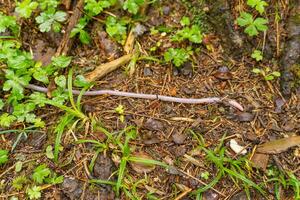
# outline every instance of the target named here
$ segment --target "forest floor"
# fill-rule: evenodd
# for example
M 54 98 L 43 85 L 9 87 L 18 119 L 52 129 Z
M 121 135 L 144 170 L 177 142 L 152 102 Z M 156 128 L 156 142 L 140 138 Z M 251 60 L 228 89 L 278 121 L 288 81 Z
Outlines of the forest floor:
M 33 110 L 34 114 L 45 122 L 45 127 L 37 128 L 21 121 L 17 121 L 8 127 L 0 126 L 2 150 L 9 150 L 8 160 L 0 166 L 0 199 L 141 199 L 204 199 L 208 200 L 225 199 L 300 199 L 300 149 L 299 145 L 300 123 L 300 104 L 299 91 L 292 94 L 290 98 L 284 99 L 280 91 L 279 80 L 276 74 L 269 80 L 265 77 L 273 72 L 280 71 L 279 62 L 285 39 L 285 20 L 288 15 L 289 5 L 284 1 L 274 4 L 270 1 L 265 15 L 269 20 L 267 33 L 275 40 L 265 40 L 264 33 L 260 33 L 256 38 L 253 50 L 258 49 L 266 42 L 273 42 L 272 60 L 267 58 L 257 61 L 250 54 L 231 57 L 222 46 L 221 39 L 208 24 L 206 14 L 211 7 L 201 1 L 175 1 L 167 0 L 150 3 L 143 15 L 134 17 L 117 6 L 109 8 L 93 18 L 85 28 L 90 36 L 90 44 L 83 44 L 77 36 L 67 55 L 72 57 L 71 64 L 50 77 L 48 84 L 31 79 L 31 84 L 47 87 L 52 91 L 56 89 L 54 77 L 60 75 L 68 76 L 69 69 L 73 68 L 73 75 L 86 75 L 102 64 L 112 61 L 126 54 L 124 47 L 126 40 L 109 36 L 105 28 L 105 20 L 109 16 L 127 17 L 127 37 L 131 29 L 135 31 L 133 42 L 134 56 L 119 68 L 94 81 L 90 91 L 104 89 L 178 97 L 193 98 L 217 97 L 234 100 L 243 106 L 243 111 L 227 103 L 201 104 L 186 104 L 108 95 L 90 96 L 83 96 L 80 103 L 84 115 L 83 119 L 68 116 L 66 110 L 49 105 Z M 49 64 L 60 46 L 69 23 L 64 22 L 62 27 L 63 32 L 56 33 L 52 31 L 41 33 L 33 17 L 21 21 L 21 33 L 18 40 L 22 45 L 21 49 L 32 53 L 36 61 L 42 61 L 43 66 Z M 202 43 L 183 40 L 178 42 L 171 39 L 177 31 L 196 23 L 203 32 Z M 167 60 L 165 54 L 171 48 L 181 48 L 188 51 L 188 58 L 179 66 Z M 15 5 L 10 1 L 0 2 L 0 11 L 8 15 L 14 15 Z M 238 17 L 238 9 L 252 10 L 245 2 L 232 7 L 231 13 Z M 276 25 L 274 18 L 275 5 L 282 20 Z M 4 101 L 9 97 L 9 93 L 1 88 L 0 98 Z M 254 73 L 253 68 L 263 69 L 267 72 L 267 67 L 271 68 L 267 74 Z M 12 112 L 12 107 L 6 103 L 1 113 Z M 236 30 L 247 37 L 243 27 L 236 26 Z M 266 146 L 270 148 L 265 154 L 256 151 Z M 29 89 L 23 89 L 26 97 L 34 92 Z M 5 69 L 5 62 L 0 55 L 1 69 Z M 61 9 L 72 15 L 72 11 L 61 5 Z M 5 79 L 0 74 L 0 83 L 4 85 Z M 58 149 L 58 156 L 53 153 L 54 147 Z M 173 57 L 181 59 L 183 52 Z M 69 107 L 73 106 L 72 101 L 64 104 Z M 67 99 L 72 97 L 67 92 Z M 271 146 L 269 141 L 275 141 Z M 47 98 L 51 98 L 50 91 Z M 64 180 L 57 180 L 61 176 Z

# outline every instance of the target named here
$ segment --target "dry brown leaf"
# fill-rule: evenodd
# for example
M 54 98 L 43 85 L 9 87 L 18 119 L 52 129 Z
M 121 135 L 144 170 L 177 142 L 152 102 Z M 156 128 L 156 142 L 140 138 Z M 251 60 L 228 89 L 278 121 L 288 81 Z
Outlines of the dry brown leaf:
M 135 29 L 131 29 L 131 31 L 130 31 L 125 44 L 124 47 L 124 51 L 128 54 L 132 53 L 133 51 L 134 44 L 135 38 L 135 36 L 133 30 Z
M 129 161 L 131 168 L 137 172 L 138 173 L 142 173 L 140 174 L 147 173 L 148 173 L 154 170 L 155 169 L 155 165 L 147 165 L 143 163 L 133 162 Z M 137 157 L 141 159 L 146 159 L 151 160 L 149 159 L 153 160 L 153 158 L 151 156 L 144 152 L 139 152 L 132 155 L 135 157 Z
M 283 152 L 294 146 L 300 145 L 300 136 L 293 136 L 291 137 L 285 138 L 272 141 L 264 143 L 264 144 L 258 146 L 257 151 L 257 152 L 261 153 L 270 154 L 275 154 Z
M 269 155 L 267 154 L 255 153 L 251 159 L 252 162 L 254 167 L 260 169 L 262 169 L 264 171 L 266 170 L 268 163 L 269 159 Z

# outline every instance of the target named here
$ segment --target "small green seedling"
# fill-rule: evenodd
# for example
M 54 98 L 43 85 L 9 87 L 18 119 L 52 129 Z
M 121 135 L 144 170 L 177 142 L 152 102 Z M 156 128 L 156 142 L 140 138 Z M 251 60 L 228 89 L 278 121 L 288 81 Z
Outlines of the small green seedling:
M 252 54 L 251 53 L 251 57 L 257 61 L 261 61 L 263 58 L 262 52 L 259 50 L 254 50 Z
M 191 52 L 192 51 L 181 48 L 169 48 L 165 54 L 164 53 L 164 58 L 166 62 L 171 62 L 178 68 L 182 66 L 188 60 L 191 53 Z
M 0 116 L 0 126 L 3 127 L 9 127 L 16 119 L 16 117 L 12 115 L 7 114 L 9 113 L 5 113 L 1 115 Z
M 0 110 L 2 110 L 4 106 L 4 102 L 1 98 L 0 100 Z
M 26 192 L 30 200 L 31 199 L 37 199 L 41 198 L 41 189 L 43 189 L 39 186 L 34 186 L 30 188 L 28 188 Z
M 46 152 L 45 153 L 46 157 L 50 159 L 54 159 L 54 156 L 53 149 L 52 145 L 48 145 L 46 148 Z
M 66 19 L 66 13 L 62 11 L 56 11 L 55 9 L 51 9 L 41 13 L 37 18 L 36 16 L 36 21 L 39 25 L 39 28 L 41 32 L 48 32 L 52 29 L 55 32 L 59 32 L 61 29 L 61 25 L 60 23 L 65 21 Z
M 23 166 L 23 162 L 21 161 L 17 161 L 15 165 L 15 172 L 20 172 L 21 171 Z
M 190 21 L 189 17 L 184 16 L 184 18 L 183 16 L 180 22 L 181 25 L 184 26 L 189 26 L 191 22 Z
M 34 1 L 29 0 L 25 0 L 21 2 L 17 2 L 16 5 L 15 11 L 18 13 L 20 17 L 29 18 L 34 10 L 38 7 L 38 3 Z
M 145 0 L 126 0 L 123 5 L 123 9 L 126 10 L 132 14 L 137 14 L 141 6 L 144 4 Z
M 237 23 L 239 26 L 246 27 L 244 31 L 246 33 L 250 36 L 254 36 L 258 35 L 259 31 L 265 31 L 269 28 L 265 25 L 268 23 L 268 20 L 264 18 L 259 17 L 255 19 L 253 18 L 252 14 L 246 12 L 242 12 L 238 18 L 237 21 Z
M 44 164 L 39 165 L 36 169 L 35 168 L 33 175 L 32 173 L 32 178 L 36 183 L 41 184 L 44 182 L 45 178 L 47 178 L 51 173 L 50 169 Z
M 5 164 L 8 160 L 8 151 L 6 150 L 0 149 L 0 165 Z
M 12 183 L 12 187 L 17 190 L 21 190 L 24 186 L 24 185 L 28 183 L 30 181 L 24 176 L 18 176 L 14 178 Z
M 39 3 L 39 7 L 42 8 L 40 9 L 44 11 L 45 10 L 54 9 L 58 8 L 57 7 L 60 3 L 60 1 L 58 0 L 38 0 Z
M 182 41 L 187 40 L 193 43 L 200 44 L 202 42 L 203 36 L 202 32 L 199 26 L 195 25 L 192 25 L 192 27 L 185 27 L 181 30 L 177 31 L 175 35 L 172 38 L 173 41 L 177 41 L 181 42 Z
M 120 106 L 119 104 L 117 108 L 115 108 L 116 113 L 118 113 L 120 115 L 119 118 L 122 123 L 123 123 L 125 119 L 124 114 L 124 106 L 120 104 Z
M 121 44 L 124 44 L 126 39 L 127 33 L 127 29 L 126 24 L 128 23 L 124 20 L 123 19 L 119 20 L 116 18 L 112 16 L 108 16 L 105 23 L 106 25 L 106 31 L 109 35 L 109 36 L 113 38 L 118 42 Z
M 261 14 L 263 14 L 265 11 L 265 6 L 268 6 L 268 3 L 263 0 L 247 0 L 247 5 L 248 5 L 253 8 L 254 8 Z
M 281 76 L 280 72 L 276 71 L 273 71 L 273 73 L 269 67 L 268 66 L 265 70 L 256 68 L 253 69 L 252 72 L 258 74 L 262 75 L 265 80 L 267 81 L 274 80 L 274 79 L 279 77 Z
M 211 174 L 207 171 L 203 172 L 200 174 L 200 177 L 206 180 L 208 180 L 210 175 Z
M 86 18 L 80 18 L 79 22 L 76 25 L 72 30 L 70 34 L 70 36 L 71 38 L 77 35 L 79 35 L 79 40 L 80 38 L 81 43 L 85 44 L 89 44 L 91 40 L 90 36 L 87 31 L 84 30 L 85 27 L 88 23 L 88 19 Z
M 93 0 L 85 0 L 85 3 L 84 10 L 87 12 L 88 16 L 94 16 L 98 15 L 106 8 L 108 8 L 113 5 L 118 1 L 114 0 L 99 0 L 101 1 Z
M 16 20 L 16 18 L 12 16 L 8 16 L 4 15 L 1 11 L 0 14 L 0 33 L 2 33 L 8 30 L 10 30 L 15 36 L 18 35 L 20 28 L 17 23 Z M 1 47 L 1 43 L 0 45 Z

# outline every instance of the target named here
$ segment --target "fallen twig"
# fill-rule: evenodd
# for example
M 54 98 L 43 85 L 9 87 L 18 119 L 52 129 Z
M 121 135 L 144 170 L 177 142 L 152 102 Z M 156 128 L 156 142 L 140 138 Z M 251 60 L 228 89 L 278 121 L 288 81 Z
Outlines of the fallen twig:
M 82 12 L 81 11 L 83 7 L 84 3 L 84 0 L 79 0 L 73 11 L 73 13 L 69 20 L 69 23 L 62 40 L 56 52 L 56 55 L 67 55 L 68 52 L 72 46 L 73 42 L 73 39 L 69 37 L 72 30 L 78 22 L 79 18 L 82 16 Z
M 122 65 L 130 61 L 133 55 L 131 54 L 127 54 L 117 59 L 107 63 L 101 65 L 97 67 L 96 68 L 95 70 L 91 72 L 86 75 L 85 76 L 86 80 L 90 82 L 95 80 L 101 78 L 107 74 L 115 70 Z
M 236 101 L 231 99 L 216 97 L 211 97 L 195 99 L 191 98 L 181 98 L 168 96 L 152 94 L 134 93 L 130 92 L 126 92 L 114 90 L 97 90 L 93 91 L 88 91 L 83 94 L 86 96 L 91 96 L 106 95 L 119 96 L 135 98 L 154 100 L 159 100 L 169 102 L 181 103 L 186 104 L 204 104 L 223 103 L 227 103 L 231 106 L 236 108 L 239 110 L 243 111 L 243 106 Z M 26 88 L 37 91 L 45 93 L 49 92 L 48 91 L 48 89 L 44 87 L 37 86 L 32 84 L 28 84 Z M 79 95 L 81 91 L 77 90 L 72 90 L 73 95 Z

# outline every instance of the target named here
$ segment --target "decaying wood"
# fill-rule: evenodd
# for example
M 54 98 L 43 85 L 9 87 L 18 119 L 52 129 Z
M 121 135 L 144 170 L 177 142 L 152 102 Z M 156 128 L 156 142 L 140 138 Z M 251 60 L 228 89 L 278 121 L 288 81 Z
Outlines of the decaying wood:
M 73 13 L 69 20 L 69 23 L 62 40 L 56 52 L 56 55 L 67 55 L 73 44 L 73 39 L 69 37 L 72 30 L 76 25 L 78 22 L 78 21 L 82 15 L 81 9 L 82 10 L 83 10 L 84 0 L 79 0 L 73 11 Z
M 280 82 L 282 94 L 286 97 L 290 97 L 293 90 L 297 87 L 300 82 L 299 72 L 300 72 L 300 0 L 295 0 L 290 3 L 294 6 L 290 13 L 290 16 L 288 20 L 287 30 L 288 34 L 287 41 L 286 41 L 282 57 L 280 62 L 281 68 L 281 78 Z
M 133 55 L 131 54 L 127 54 L 117 59 L 107 63 L 101 65 L 97 67 L 96 68 L 95 70 L 91 72 L 86 75 L 85 76 L 86 80 L 89 81 L 94 81 L 101 78 L 107 74 L 115 70 L 121 66 L 125 64 L 130 61 Z
M 258 145 L 257 152 L 261 153 L 270 154 L 275 154 L 283 152 L 294 146 L 300 145 L 300 136 L 294 136 L 290 137 L 267 142 L 259 146 Z
M 126 44 L 125 42 L 124 49 L 125 53 L 129 54 L 132 53 L 134 46 L 135 39 L 135 35 L 133 30 L 135 29 L 133 28 L 132 28 L 128 35 L 127 39 L 126 40 Z

